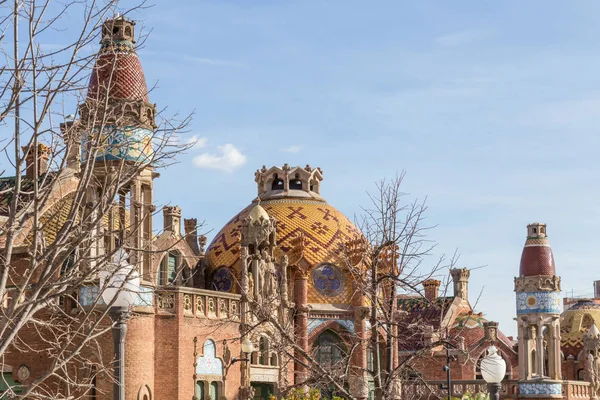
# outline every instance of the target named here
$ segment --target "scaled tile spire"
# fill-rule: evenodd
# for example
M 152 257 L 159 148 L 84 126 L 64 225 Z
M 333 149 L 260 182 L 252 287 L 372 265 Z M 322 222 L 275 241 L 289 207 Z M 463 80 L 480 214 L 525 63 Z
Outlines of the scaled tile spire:
M 135 22 L 126 20 L 122 15 L 115 18 L 105 21 L 102 28 L 101 48 L 90 79 L 87 97 L 93 100 L 103 101 L 107 96 L 113 99 L 139 100 L 149 102 L 148 91 L 143 70 L 135 48 L 134 28 Z
M 535 222 L 527 226 L 528 235 L 522 253 L 520 265 L 520 276 L 537 276 L 539 275 L 552 276 L 556 275 L 555 263 L 552 250 L 546 234 L 546 224 Z

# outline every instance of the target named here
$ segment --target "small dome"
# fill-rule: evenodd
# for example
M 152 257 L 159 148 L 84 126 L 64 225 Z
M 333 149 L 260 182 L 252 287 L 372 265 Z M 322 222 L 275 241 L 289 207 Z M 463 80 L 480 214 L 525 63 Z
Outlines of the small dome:
M 534 276 L 541 275 L 552 276 L 556 275 L 555 263 L 552 250 L 546 235 L 546 225 L 541 223 L 532 223 L 527 226 L 528 234 L 522 253 L 520 265 L 520 276 Z
M 247 217 L 253 220 L 259 220 L 261 217 L 268 221 L 270 217 L 263 207 L 258 204 L 257 205 L 253 207 L 250 211 Z

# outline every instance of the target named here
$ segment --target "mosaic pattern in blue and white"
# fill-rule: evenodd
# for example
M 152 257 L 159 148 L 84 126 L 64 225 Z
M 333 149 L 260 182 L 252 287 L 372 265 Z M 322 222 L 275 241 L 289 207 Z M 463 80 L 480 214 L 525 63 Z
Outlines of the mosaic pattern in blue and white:
M 517 314 L 540 313 L 547 313 L 560 314 L 562 309 L 561 304 L 560 292 L 524 292 L 522 293 L 517 293 Z
M 519 393 L 522 395 L 562 395 L 562 383 L 519 383 Z
M 151 140 L 152 136 L 152 132 L 148 129 L 132 126 L 121 127 L 109 126 L 105 126 L 102 130 L 99 138 L 93 138 L 93 140 L 97 140 L 99 144 L 96 155 L 96 159 L 109 160 L 122 160 L 142 162 L 150 162 L 152 157 L 152 145 Z M 83 147 L 83 152 L 82 159 L 86 159 L 86 148 L 90 145 L 86 143 Z
M 309 335 L 316 329 L 323 324 L 329 322 L 334 321 L 338 323 L 351 333 L 354 333 L 355 328 L 353 320 L 340 320 L 324 319 L 319 318 L 315 319 L 310 319 L 308 323 L 308 331 Z
M 96 284 L 92 286 L 82 286 L 79 290 L 79 294 L 78 299 L 80 306 L 92 306 L 98 297 L 98 305 L 105 305 L 105 303 L 101 296 L 99 298 L 99 288 Z M 134 301 L 134 306 L 153 306 L 153 292 L 151 288 L 142 286 L 137 293 L 137 298 L 135 302 Z
M 204 343 L 203 350 L 203 356 L 197 357 L 196 374 L 202 375 L 221 376 L 223 375 L 223 363 L 220 359 L 216 357 L 216 347 L 215 342 L 209 339 Z

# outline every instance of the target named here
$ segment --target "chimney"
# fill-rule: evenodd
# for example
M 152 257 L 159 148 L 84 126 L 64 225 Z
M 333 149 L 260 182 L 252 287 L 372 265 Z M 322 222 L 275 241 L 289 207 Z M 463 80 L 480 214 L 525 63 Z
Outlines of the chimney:
M 461 269 L 457 268 L 455 269 L 451 269 L 450 272 L 451 273 L 454 285 L 454 296 L 462 299 L 468 301 L 468 280 L 470 275 L 470 271 L 466 268 Z
M 78 125 L 73 121 L 68 121 L 60 124 L 60 128 L 66 148 L 66 154 L 65 152 L 66 161 L 65 165 L 68 168 L 78 171 L 80 170 L 81 148 L 81 136 Z
M 192 218 L 190 219 L 184 219 L 185 240 L 196 255 L 199 255 L 200 251 L 198 246 L 197 229 L 197 218 Z
M 598 299 L 599 297 L 600 299 L 600 280 L 596 280 L 595 282 L 594 280 L 594 298 Z
M 425 294 L 425 298 L 429 301 L 433 301 L 438 298 L 439 286 L 440 288 L 441 281 L 434 279 L 430 279 L 423 281 L 423 285 Z
M 39 175 L 46 173 L 48 169 L 48 163 L 50 151 L 49 147 L 45 145 L 40 143 L 37 147 L 37 171 Z M 35 148 L 32 146 L 23 146 L 22 149 L 23 150 L 26 162 L 26 178 L 33 178 L 35 171 Z
M 165 231 L 170 231 L 176 236 L 181 236 L 180 224 L 181 216 L 181 209 L 177 206 L 163 206 L 164 228 Z

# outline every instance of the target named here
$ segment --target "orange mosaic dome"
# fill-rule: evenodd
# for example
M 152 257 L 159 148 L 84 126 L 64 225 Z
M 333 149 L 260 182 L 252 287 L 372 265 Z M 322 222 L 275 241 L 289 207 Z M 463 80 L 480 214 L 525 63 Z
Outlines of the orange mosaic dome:
M 305 237 L 306 259 L 314 266 L 321 263 L 334 260 L 336 251 L 345 243 L 356 237 L 358 231 L 354 224 L 340 212 L 324 201 L 317 201 L 308 199 L 288 198 L 261 201 L 260 204 L 270 216 L 277 220 L 277 248 L 286 253 L 292 249 L 291 241 L 301 232 Z M 258 202 L 254 202 L 239 213 L 227 223 L 215 237 L 207 250 L 206 257 L 210 268 L 226 267 L 233 268 L 237 273 L 240 269 L 240 255 L 241 243 L 240 230 L 242 221 L 246 218 L 252 208 Z
M 277 254 L 289 253 L 293 247 L 292 243 L 300 234 L 304 236 L 304 259 L 314 268 L 322 264 L 335 262 L 343 245 L 359 236 L 360 232 L 348 218 L 325 201 L 319 194 L 319 184 L 322 179 L 321 170 L 308 167 L 302 168 L 290 168 L 285 166 L 282 168 L 274 167 L 268 170 L 264 168 L 256 173 L 256 180 L 259 186 L 259 197 L 229 221 L 217 234 L 207 249 L 206 258 L 209 270 L 214 271 L 222 267 L 230 268 L 234 274 L 239 276 L 241 269 L 241 225 L 253 207 L 259 202 L 269 216 L 277 221 L 276 234 Z M 346 298 L 351 285 L 345 285 L 343 293 L 339 293 L 340 298 Z

